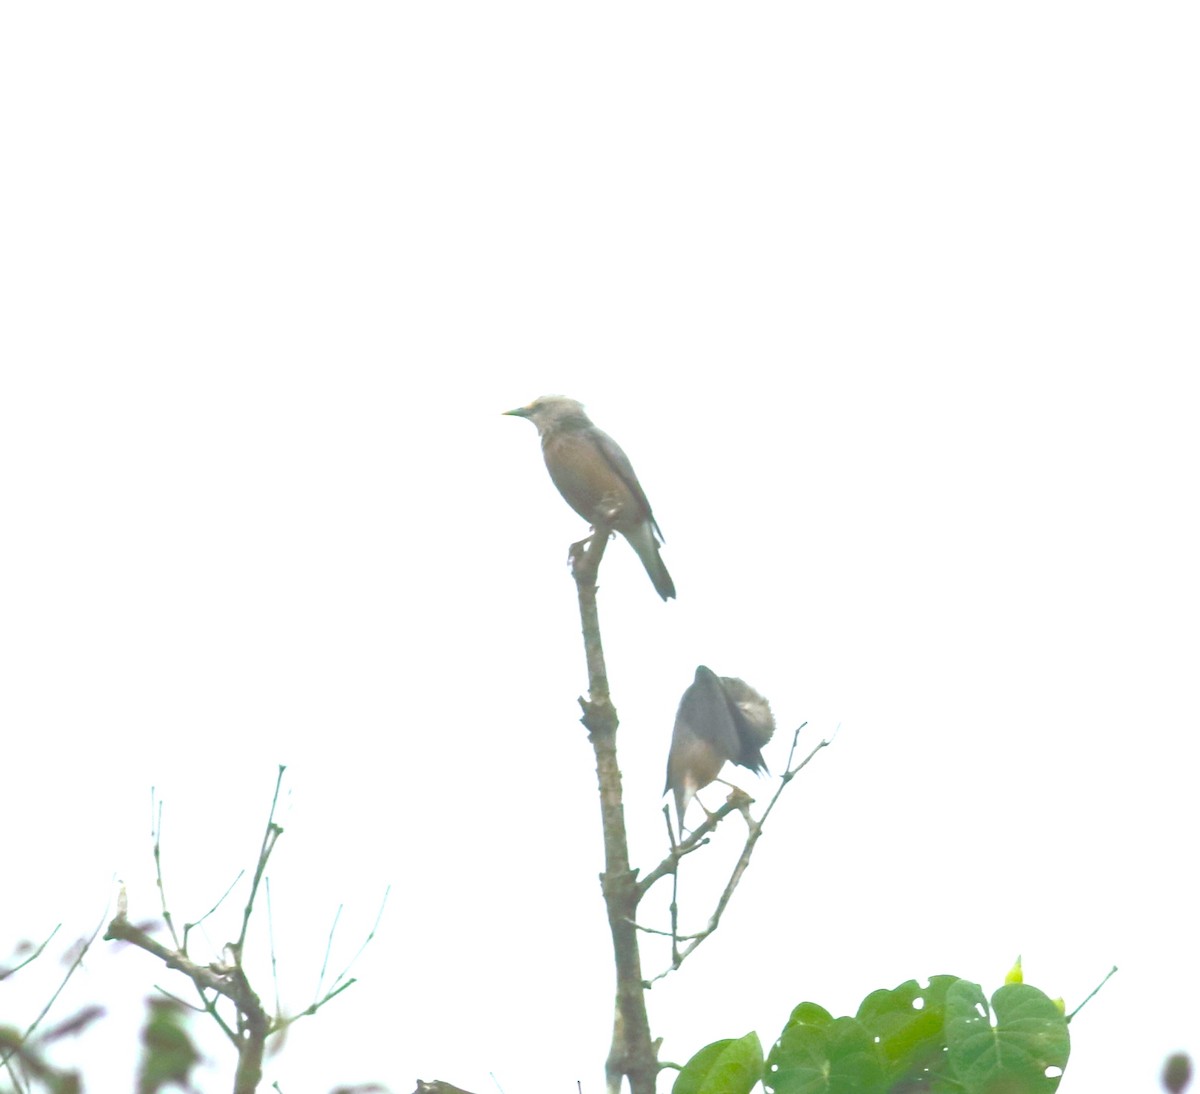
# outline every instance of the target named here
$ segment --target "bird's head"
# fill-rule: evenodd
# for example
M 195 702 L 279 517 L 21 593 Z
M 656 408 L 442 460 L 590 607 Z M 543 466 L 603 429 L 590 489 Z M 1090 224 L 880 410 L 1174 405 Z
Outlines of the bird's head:
M 578 428 L 591 424 L 581 403 L 576 400 L 561 395 L 544 395 L 538 397 L 526 406 L 504 412 L 508 415 L 523 417 L 531 421 L 542 435 L 560 428 Z

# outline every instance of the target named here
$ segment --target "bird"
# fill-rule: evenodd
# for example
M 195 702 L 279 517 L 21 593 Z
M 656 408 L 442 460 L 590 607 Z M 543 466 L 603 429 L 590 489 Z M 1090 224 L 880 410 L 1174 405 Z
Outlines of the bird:
M 544 457 L 552 481 L 568 504 L 593 527 L 620 532 L 638 555 L 660 597 L 665 601 L 676 596 L 675 586 L 661 558 L 659 546 L 664 540 L 648 501 L 629 460 L 618 444 L 590 421 L 580 401 L 557 395 L 542 395 L 526 406 L 503 413 L 528 419 L 538 428 Z
M 665 792 L 673 790 L 680 831 L 687 807 L 698 790 L 715 781 L 726 760 L 759 774 L 769 773 L 760 749 L 772 738 L 775 724 L 768 700 L 739 678 L 717 676 L 708 666 L 699 665 L 693 681 L 683 693 L 676 716 L 668 759 Z

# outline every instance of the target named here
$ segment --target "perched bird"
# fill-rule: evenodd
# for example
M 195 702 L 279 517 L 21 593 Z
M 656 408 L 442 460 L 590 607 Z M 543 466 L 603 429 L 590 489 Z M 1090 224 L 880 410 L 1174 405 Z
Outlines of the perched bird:
M 694 681 L 683 694 L 676 716 L 667 767 L 666 792 L 673 789 L 681 833 L 686 808 L 698 790 L 715 781 L 724 763 L 730 761 L 758 773 L 768 773 L 760 750 L 771 738 L 775 727 L 774 718 L 766 699 L 741 679 L 718 676 L 702 664 L 696 670 Z
M 659 554 L 659 544 L 664 542 L 648 502 L 628 459 L 616 442 L 589 420 L 581 403 L 565 396 L 545 395 L 525 406 L 504 413 L 529 419 L 539 430 L 544 458 L 552 480 L 568 504 L 592 526 L 620 532 L 637 553 L 659 594 L 664 600 L 675 597 L 675 586 Z

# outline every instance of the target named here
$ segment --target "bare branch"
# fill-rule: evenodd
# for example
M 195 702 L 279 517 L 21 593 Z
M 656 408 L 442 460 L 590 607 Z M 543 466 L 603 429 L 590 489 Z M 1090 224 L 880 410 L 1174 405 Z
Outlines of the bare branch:
M 714 814 L 681 845 L 672 848 L 666 859 L 639 886 L 642 894 L 666 873 L 676 876 L 678 862 L 687 851 L 696 849 L 690 843 L 734 809 L 741 813 L 747 825 L 747 837 L 741 853 L 706 927 L 695 934 L 686 936 L 687 945 L 679 950 L 677 942 L 684 939 L 677 934 L 677 909 L 674 890 L 670 910 L 671 919 L 672 959 L 669 967 L 645 983 L 646 988 L 680 967 L 683 961 L 719 927 L 722 916 L 750 862 L 755 846 L 762 834 L 764 823 L 788 784 L 822 749 L 828 746 L 832 738 L 822 739 L 799 764 L 792 766 L 799 735 L 808 722 L 804 722 L 796 729 L 789 752 L 788 765 L 775 791 L 758 821 L 749 813 L 753 800 L 735 786 L 725 805 Z
M 162 801 L 157 801 L 155 788 L 151 787 L 151 827 L 152 849 L 156 875 L 156 883 L 159 893 L 163 919 L 170 933 L 176 949 L 186 952 L 187 929 L 186 924 L 182 944 L 175 928 L 174 921 L 167 902 L 161 859 Z
M 177 952 L 186 958 L 190 933 L 218 909 L 244 875 L 245 871 L 239 871 L 234 880 L 216 902 L 196 921 L 183 924 L 182 940 L 176 930 L 174 919 L 167 902 L 162 865 L 162 851 L 161 844 L 163 817 L 163 803 L 156 798 L 156 791 L 152 788 L 151 823 L 152 851 L 163 919 L 168 929 Z M 204 988 L 192 981 L 202 1002 L 199 1008 L 189 1007 L 209 1014 L 229 1040 L 238 1045 L 237 1033 L 226 1021 L 216 1007 L 218 995 L 209 995 Z M 126 916 L 125 892 L 122 888 L 117 918 Z M 157 984 L 155 989 L 172 1000 L 182 1003 L 179 997 Z
M 1068 1024 L 1075 1016 L 1105 985 L 1112 976 L 1118 971 L 1118 967 L 1114 965 L 1102 980 L 1066 1018 Z
M 784 789 L 800 771 L 804 769 L 820 751 L 829 746 L 835 737 L 841 726 L 836 727 L 833 734 L 829 738 L 824 738 L 815 745 L 800 763 L 793 767 L 791 763 L 795 753 L 799 735 L 809 723 L 805 722 L 798 727 L 793 736 L 793 740 L 789 751 L 788 766 L 781 777 L 779 786 L 764 811 L 759 824 L 764 823 L 767 817 L 774 808 Z
M 156 984 L 154 990 L 177 1005 L 198 1014 L 208 1013 L 207 1008 L 189 1002 L 161 986 Z M 228 1031 L 231 1037 L 233 1036 L 232 1031 Z
M 274 822 L 274 815 L 278 802 L 279 794 L 286 765 L 279 765 L 276 786 L 251 887 L 243 913 L 242 928 L 237 942 L 230 944 L 238 960 L 240 960 L 256 895 L 275 843 L 284 830 Z
M 609 703 L 609 688 L 599 628 L 595 581 L 598 568 L 604 554 L 610 533 L 599 527 L 589 538 L 570 545 L 569 560 L 578 591 L 589 683 L 589 697 L 593 703 Z M 587 711 L 585 707 L 585 727 Z
M 340 917 L 344 906 L 339 904 L 327 938 L 327 944 L 322 964 L 319 975 L 316 994 L 320 995 L 322 984 L 323 986 L 333 942 Z
M 316 1014 L 319 1009 L 357 982 L 356 978 L 347 979 L 348 973 L 376 934 L 390 893 L 390 886 L 388 886 L 371 930 L 355 954 L 336 978 L 328 991 L 302 1011 L 288 1018 L 277 1015 L 272 1033 L 280 1032 L 302 1017 Z M 329 941 L 317 988 L 318 996 L 326 972 L 333 933 L 331 929 Z M 338 916 L 342 910 L 339 905 Z
M 186 949 L 189 932 L 201 924 L 221 906 L 246 872 L 242 870 L 218 900 L 197 922 L 183 925 L 182 944 L 171 927 L 173 947 L 156 941 L 145 926 L 131 922 L 127 915 L 127 902 L 122 888 L 117 914 L 109 923 L 105 938 L 135 945 L 187 977 L 199 994 L 201 1007 L 190 1006 L 165 989 L 157 988 L 163 995 L 192 1009 L 208 1013 L 234 1045 L 238 1055 L 234 1084 L 234 1094 L 252 1094 L 261 1082 L 266 1038 L 285 1029 L 292 1020 L 281 1017 L 271 887 L 265 871 L 274 848 L 284 829 L 275 820 L 286 766 L 280 764 L 267 821 L 242 914 L 238 939 L 225 945 L 225 960 L 202 964 L 191 959 Z M 275 992 L 275 1019 L 268 1014 L 248 980 L 243 964 L 245 945 L 260 886 L 266 893 L 270 963 Z M 159 890 L 165 919 L 170 920 L 162 880 L 161 828 L 162 806 L 153 811 L 152 832 Z M 348 965 L 325 995 L 303 1013 L 312 1013 L 356 982 L 346 978 Z M 355 956 L 356 960 L 378 928 L 384 907 L 382 903 L 370 934 Z M 235 1022 L 231 1024 L 221 1013 L 233 1005 Z M 329 946 L 321 972 L 322 981 L 328 968 Z
M 696 937 L 695 935 L 684 935 L 674 934 L 670 931 L 665 931 L 655 928 L 647 927 L 640 924 L 634 923 L 634 927 L 638 930 L 644 933 L 658 936 L 674 938 L 683 941 Z
M 588 677 L 588 698 L 579 700 L 596 759 L 605 860 L 601 886 L 612 939 L 617 982 L 612 1041 L 605 1065 L 608 1094 L 617 1094 L 627 1076 L 633 1094 L 653 1094 L 658 1067 L 646 1010 L 637 935 L 633 922 L 638 900 L 637 875 L 630 867 L 622 798 L 622 785 L 616 750 L 617 713 L 611 701 L 598 618 L 595 577 L 611 531 L 600 524 L 588 539 L 572 545 L 569 556 L 577 587 Z
M 119 914 L 108 925 L 104 938 L 110 941 L 123 941 L 143 950 L 158 958 L 169 968 L 182 972 L 202 991 L 211 990 L 236 1002 L 237 995 L 230 985 L 229 967 L 224 967 L 214 964 L 206 966 L 198 965 L 181 952 L 170 948 L 160 943 L 139 927 L 135 926 L 124 914 Z
M 639 902 L 653 885 L 663 877 L 674 873 L 678 862 L 687 855 L 709 843 L 708 837 L 725 817 L 737 810 L 732 801 L 728 801 L 715 812 L 708 815 L 703 823 L 691 831 L 687 838 L 680 843 L 673 844 L 667 856 L 656 867 L 643 877 L 638 886 Z
M 227 898 L 239 882 L 245 875 L 245 869 L 239 870 L 234 879 L 214 904 L 198 919 L 193 922 L 184 924 L 182 952 L 186 953 L 188 937 L 191 931 L 202 925 L 204 921 L 214 914 Z
M 118 914 L 108 925 L 104 939 L 123 941 L 142 949 L 161 960 L 167 967 L 181 972 L 193 982 L 215 1017 L 215 1003 L 207 999 L 206 992 L 210 991 L 230 1000 L 234 1005 L 238 1019 L 236 1033 L 231 1033 L 238 1050 L 239 1059 L 234 1086 L 235 1094 L 252 1094 L 261 1079 L 263 1050 L 270 1023 L 258 997 L 252 990 L 242 969 L 236 965 L 199 965 L 177 950 L 170 949 L 130 922 L 124 914 Z
M 234 1086 L 235 1094 L 253 1094 L 261 1080 L 266 1037 L 271 1031 L 271 1021 L 242 968 L 243 951 L 259 885 L 263 883 L 267 862 L 283 829 L 274 820 L 285 767 L 280 765 L 268 820 L 242 918 L 239 940 L 227 944 L 229 962 L 200 965 L 187 955 L 188 934 L 218 909 L 244 874 L 243 870 L 217 901 L 197 922 L 185 924 L 180 940 L 167 902 L 163 879 L 161 846 L 162 806 L 155 808 L 152 796 L 152 838 L 157 881 L 164 919 L 170 931 L 173 948 L 158 942 L 147 931 L 129 920 L 123 891 L 117 914 L 109 923 L 105 939 L 130 943 L 160 959 L 167 967 L 185 974 L 198 992 L 203 1009 L 234 1044 L 238 1055 Z M 236 1028 L 226 1021 L 217 1007 L 221 999 L 230 1000 L 235 1010 Z M 275 972 L 273 934 L 271 938 L 272 968 Z M 174 995 L 159 987 L 163 995 L 173 999 Z
M 374 939 L 383 915 L 390 892 L 390 884 L 385 890 L 376 918 L 370 931 L 354 955 L 334 981 L 334 987 L 342 982 L 369 944 Z M 337 992 L 333 992 L 325 998 L 331 998 Z

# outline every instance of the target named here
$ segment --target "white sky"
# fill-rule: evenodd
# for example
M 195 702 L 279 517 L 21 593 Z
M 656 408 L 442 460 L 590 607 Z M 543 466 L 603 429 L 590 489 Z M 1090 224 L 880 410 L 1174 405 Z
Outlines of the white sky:
M 770 698 L 783 728 L 766 759 L 781 768 L 790 727 L 840 734 L 782 801 L 720 932 L 649 997 L 664 1060 L 755 1028 L 767 1044 L 802 999 L 847 1014 L 869 990 L 941 972 L 996 986 L 1018 952 L 1031 982 L 1075 1006 L 1115 962 L 1122 970 L 1076 1020 L 1064 1092 L 1153 1089 L 1164 1053 L 1196 1042 L 1197 414 L 1199 16 L 1187 4 L 369 4 L 5 6 L 0 14 L 0 514 L 0 813 L 6 846 L 0 941 L 89 932 L 124 878 L 135 919 L 157 912 L 148 838 L 151 785 L 166 802 L 165 861 L 175 914 L 195 919 L 254 857 L 278 762 L 289 764 L 272 893 L 285 1008 L 309 1004 L 334 910 L 345 904 L 332 964 L 355 952 L 390 882 L 391 902 L 352 991 L 295 1030 L 267 1076 L 289 1094 L 375 1078 L 400 1091 L 437 1076 L 480 1092 L 599 1091 L 613 1005 L 593 765 L 574 700 L 587 685 L 566 547 L 586 530 L 549 484 L 530 425 L 499 413 L 550 391 L 577 396 L 631 456 L 661 523 L 679 600 L 664 606 L 623 542 L 604 561 L 601 602 L 634 861 L 648 870 L 665 850 L 659 795 L 674 709 L 698 662 L 746 679 Z M 141 1000 L 155 982 L 183 989 L 145 955 L 99 944 L 59 1010 L 100 999 L 115 1013 L 61 1058 L 90 1061 L 90 1090 L 126 1089 Z M 733 826 L 681 876 L 685 921 L 698 925 L 741 840 Z M 62 970 L 55 953 L 2 988 L 0 1021 L 27 1021 Z M 206 1032 L 207 1090 L 228 1088 L 229 1051 Z M 235 933 L 231 908 L 193 948 L 207 960 Z M 646 972 L 663 968 L 663 948 L 646 944 Z M 262 946 L 252 966 L 273 996 Z

